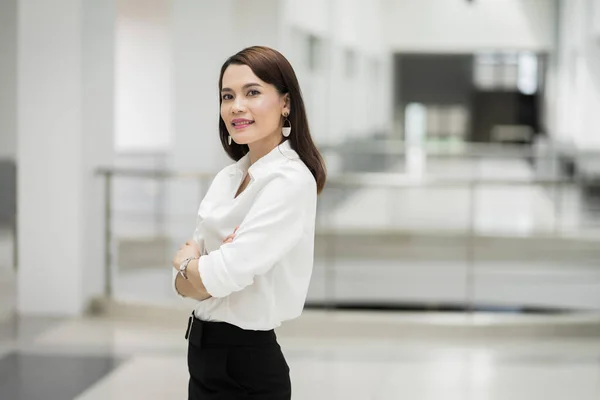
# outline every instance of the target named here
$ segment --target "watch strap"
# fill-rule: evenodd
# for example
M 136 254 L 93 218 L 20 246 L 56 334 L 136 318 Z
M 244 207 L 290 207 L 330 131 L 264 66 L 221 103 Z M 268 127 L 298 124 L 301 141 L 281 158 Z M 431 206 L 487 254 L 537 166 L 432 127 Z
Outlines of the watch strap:
M 181 274 L 184 279 L 188 280 L 187 274 L 186 274 L 188 266 L 192 259 L 197 259 L 197 257 L 189 257 L 182 262 L 179 269 L 179 273 Z

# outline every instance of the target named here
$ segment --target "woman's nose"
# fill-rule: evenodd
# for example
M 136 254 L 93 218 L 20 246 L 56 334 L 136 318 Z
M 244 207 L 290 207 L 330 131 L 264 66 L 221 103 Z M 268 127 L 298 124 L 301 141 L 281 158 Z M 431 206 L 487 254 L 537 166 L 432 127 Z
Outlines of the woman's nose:
M 232 108 L 232 112 L 234 113 L 238 113 L 244 111 L 245 108 L 243 104 L 242 104 L 240 100 L 236 99 L 233 104 Z

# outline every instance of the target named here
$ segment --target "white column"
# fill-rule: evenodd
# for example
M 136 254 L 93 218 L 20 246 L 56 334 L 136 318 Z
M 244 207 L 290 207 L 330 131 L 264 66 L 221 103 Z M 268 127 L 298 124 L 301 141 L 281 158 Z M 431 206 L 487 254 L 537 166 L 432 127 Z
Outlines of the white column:
M 283 0 L 235 0 L 233 27 L 236 31 L 235 43 L 240 51 L 244 47 L 256 45 L 268 46 L 283 52 L 282 47 L 282 40 L 283 36 L 280 29 L 281 25 L 280 23 L 284 17 L 284 7 Z
M 173 24 L 174 138 L 173 142 L 172 167 L 178 169 L 187 169 L 192 168 L 207 171 L 216 171 L 225 160 L 218 135 L 219 98 L 218 81 L 220 68 L 225 59 L 240 49 L 235 44 L 234 5 L 232 0 L 227 0 L 209 3 L 192 0 L 174 1 Z
M 104 287 L 105 233 L 105 188 L 103 179 L 94 174 L 99 166 L 112 166 L 115 152 L 115 74 L 114 70 L 115 60 L 116 8 L 113 0 L 80 0 L 83 7 L 83 25 L 82 36 L 83 40 L 82 65 L 82 130 L 83 138 L 81 155 L 84 174 L 82 183 L 84 220 L 83 231 L 85 239 L 82 264 L 83 271 L 83 299 L 84 305 L 93 297 L 103 294 Z
M 583 104 L 585 104 L 583 133 L 582 148 L 586 148 L 593 149 L 596 155 L 600 148 L 600 133 L 598 128 L 600 124 L 600 83 L 600 5 L 597 0 L 586 0 L 585 5 L 585 15 L 592 15 L 586 18 L 586 34 L 585 38 L 584 51 L 586 59 L 585 71 L 583 80 L 584 84 L 584 97 Z
M 116 0 L 115 96 L 115 147 L 117 152 L 122 153 L 164 152 L 170 146 L 172 133 L 172 63 L 171 44 L 173 0 Z
M 174 97 L 173 104 L 174 132 L 169 167 L 176 171 L 191 171 L 216 172 L 233 161 L 226 155 L 219 138 L 218 124 L 220 116 L 218 82 L 221 67 L 228 57 L 249 46 L 262 44 L 278 49 L 283 43 L 280 24 L 283 9 L 278 0 L 258 0 L 250 2 L 245 0 L 221 0 L 217 2 L 209 2 L 193 0 L 178 0 L 173 2 L 173 67 Z M 167 220 L 172 221 L 167 229 L 170 237 L 181 240 L 190 235 L 194 227 L 194 215 L 198 207 L 202 190 L 197 181 L 172 181 L 168 187 L 166 210 Z
M 13 160 L 16 156 L 16 108 L 17 46 L 17 24 L 16 20 L 17 14 L 17 0 L 3 0 L 0 4 L 0 159 L 9 159 Z
M 193 0 L 179 0 L 173 2 L 173 31 L 172 35 L 173 73 L 173 114 L 174 132 L 169 163 L 170 169 L 177 171 L 193 171 L 216 172 L 232 161 L 228 159 L 220 143 L 218 130 L 219 106 L 218 80 L 221 64 L 231 55 L 241 49 L 236 44 L 234 0 L 221 0 L 217 2 L 208 2 Z M 200 202 L 200 187 L 198 183 L 190 180 L 174 180 L 168 186 L 166 210 L 167 220 L 174 221 L 168 227 L 170 236 L 176 238 L 190 236 L 193 230 L 195 221 L 193 217 Z
M 113 131 L 113 72 L 114 12 L 112 2 L 103 0 L 74 0 L 58 2 L 40 2 L 36 0 L 19 0 L 18 27 L 18 133 L 17 137 L 19 254 L 18 289 L 18 312 L 29 314 L 77 315 L 83 311 L 90 297 L 99 293 L 103 284 L 102 189 L 93 171 L 97 166 L 111 163 Z
M 600 150 L 600 136 L 596 127 L 600 122 L 597 111 L 600 106 L 600 50 L 597 39 L 594 35 L 593 15 L 595 3 L 593 0 L 579 0 L 567 1 L 563 0 L 561 4 L 560 29 L 560 36 L 557 54 L 558 59 L 557 68 L 555 72 L 557 99 L 554 103 L 554 110 L 556 114 L 553 135 L 561 141 L 574 144 L 579 150 Z
M 255 45 L 265 45 L 277 48 L 280 43 L 278 36 L 278 17 L 280 10 L 277 0 L 259 0 L 251 2 L 243 0 L 222 0 L 218 2 L 204 2 L 193 0 L 174 1 L 173 26 L 174 131 L 172 167 L 177 168 L 190 168 L 213 171 L 219 168 L 227 159 L 223 157 L 223 150 L 219 141 L 218 129 L 219 107 L 218 79 L 221 67 L 228 57 L 248 46 Z

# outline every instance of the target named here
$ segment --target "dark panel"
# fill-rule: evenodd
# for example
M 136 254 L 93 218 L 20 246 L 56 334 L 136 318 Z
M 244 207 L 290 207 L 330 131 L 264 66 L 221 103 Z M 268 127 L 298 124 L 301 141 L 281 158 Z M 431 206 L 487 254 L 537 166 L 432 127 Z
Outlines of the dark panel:
M 0 399 L 21 400 L 63 400 L 75 398 L 118 366 L 120 361 L 112 357 L 94 356 L 38 355 L 15 353 L 11 353 L 0 359 Z
M 397 104 L 402 106 L 412 102 L 441 105 L 460 104 L 469 105 L 471 100 L 473 68 L 473 55 L 450 55 L 438 54 L 434 55 L 408 54 L 398 54 L 396 58 L 395 73 L 396 79 L 396 94 Z
M 11 225 L 16 217 L 16 170 L 14 161 L 10 160 L 0 160 L 0 225 Z
M 478 142 L 489 142 L 491 130 L 495 125 L 512 125 L 517 123 L 518 111 L 518 93 L 501 91 L 497 92 L 488 91 L 490 92 L 478 92 L 474 93 L 472 120 L 472 140 Z
M 469 54 L 396 54 L 395 59 L 394 73 L 395 79 L 395 102 L 396 117 L 402 124 L 404 120 L 404 111 L 407 104 L 414 102 L 430 105 L 440 106 L 451 105 L 464 107 L 468 115 L 472 114 L 471 106 L 473 87 L 473 55 Z M 467 127 L 472 126 L 468 122 Z

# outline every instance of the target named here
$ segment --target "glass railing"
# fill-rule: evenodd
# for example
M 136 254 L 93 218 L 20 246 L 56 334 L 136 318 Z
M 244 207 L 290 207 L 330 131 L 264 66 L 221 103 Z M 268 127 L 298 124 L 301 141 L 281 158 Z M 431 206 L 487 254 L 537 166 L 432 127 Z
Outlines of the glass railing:
M 430 308 L 523 310 L 528 309 L 600 309 L 600 212 L 586 192 L 588 183 L 574 178 L 558 177 L 556 161 L 524 149 L 484 147 L 426 152 L 414 158 L 408 149 L 388 144 L 373 150 L 363 148 L 356 150 L 363 158 L 363 171 L 351 171 L 343 166 L 353 160 L 352 152 L 333 154 L 338 158 L 330 172 L 327 185 L 319 199 L 315 245 L 315 266 L 307 303 L 314 306 L 341 307 L 426 307 Z M 105 268 L 107 277 L 106 295 L 118 299 L 162 303 L 176 300 L 170 284 L 170 260 L 173 253 L 193 232 L 197 207 L 215 174 L 125 169 L 105 169 L 99 172 L 106 184 L 106 239 L 108 243 Z M 333 149 L 321 149 L 330 163 Z M 380 162 L 383 155 L 390 159 Z M 369 151 L 375 161 L 369 161 Z

